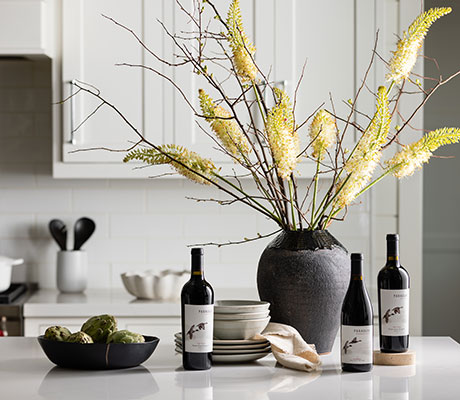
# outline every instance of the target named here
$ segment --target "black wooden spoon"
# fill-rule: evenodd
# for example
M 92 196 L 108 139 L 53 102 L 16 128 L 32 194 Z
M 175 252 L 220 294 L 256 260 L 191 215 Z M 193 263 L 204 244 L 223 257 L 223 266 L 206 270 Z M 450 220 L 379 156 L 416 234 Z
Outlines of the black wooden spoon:
M 74 250 L 79 250 L 82 246 L 89 238 L 94 232 L 96 227 L 95 223 L 91 218 L 84 217 L 77 220 L 74 227 Z
M 67 230 L 66 226 L 62 220 L 56 219 L 54 219 L 49 222 L 49 229 L 53 238 L 55 239 L 61 250 L 66 250 L 67 244 Z

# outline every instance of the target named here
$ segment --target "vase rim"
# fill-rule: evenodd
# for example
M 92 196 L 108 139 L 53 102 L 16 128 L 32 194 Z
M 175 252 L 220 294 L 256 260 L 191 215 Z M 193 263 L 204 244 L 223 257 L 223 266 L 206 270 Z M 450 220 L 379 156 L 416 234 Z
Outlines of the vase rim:
M 327 230 L 312 230 L 305 229 L 296 231 L 288 230 L 282 230 L 267 247 L 289 250 L 308 250 L 331 249 L 337 247 L 341 248 L 346 252 L 345 247 Z

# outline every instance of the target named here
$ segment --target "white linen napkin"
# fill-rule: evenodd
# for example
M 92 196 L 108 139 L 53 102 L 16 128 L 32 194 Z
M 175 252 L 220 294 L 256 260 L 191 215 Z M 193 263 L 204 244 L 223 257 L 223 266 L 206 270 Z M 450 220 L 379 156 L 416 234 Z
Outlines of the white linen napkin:
M 272 351 L 277 361 L 284 366 L 288 368 L 309 372 L 314 371 L 321 365 L 321 360 L 313 345 L 307 344 L 297 330 L 291 326 L 278 323 L 269 323 L 263 332 L 255 337 L 259 339 L 262 337 L 266 339 L 270 342 Z

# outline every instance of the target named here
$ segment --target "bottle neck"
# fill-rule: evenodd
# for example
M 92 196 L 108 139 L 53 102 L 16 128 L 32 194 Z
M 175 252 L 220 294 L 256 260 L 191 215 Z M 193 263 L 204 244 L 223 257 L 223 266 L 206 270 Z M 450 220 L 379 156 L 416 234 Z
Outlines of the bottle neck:
M 362 260 L 352 260 L 351 267 L 351 280 L 350 284 L 363 284 L 363 265 Z
M 204 258 L 202 254 L 192 254 L 191 271 L 191 279 L 194 280 L 204 280 L 204 264 L 203 260 Z
M 387 240 L 387 265 L 392 266 L 398 267 L 400 266 L 399 257 L 399 241 L 395 240 Z

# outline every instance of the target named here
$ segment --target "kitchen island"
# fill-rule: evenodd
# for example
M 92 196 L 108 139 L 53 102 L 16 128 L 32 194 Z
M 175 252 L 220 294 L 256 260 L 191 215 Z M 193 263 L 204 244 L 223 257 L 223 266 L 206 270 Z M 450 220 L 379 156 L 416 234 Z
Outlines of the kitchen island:
M 0 339 L 0 398 L 7 400 L 37 399 L 70 400 L 108 399 L 112 400 L 153 399 L 233 400 L 316 399 L 326 400 L 333 399 L 432 399 L 437 400 L 458 399 L 460 395 L 460 345 L 449 337 L 411 337 L 411 348 L 417 352 L 417 365 L 400 367 L 374 366 L 373 372 L 356 374 L 342 373 L 340 369 L 338 343 L 334 347 L 332 354 L 322 357 L 323 364 L 321 370 L 313 373 L 306 373 L 278 367 L 272 355 L 254 363 L 235 365 L 215 365 L 210 371 L 183 371 L 180 355 L 175 354 L 172 345 L 160 344 L 154 354 L 141 366 L 132 369 L 104 371 L 82 371 L 62 369 L 51 364 L 44 354 L 35 338 L 10 337 Z

